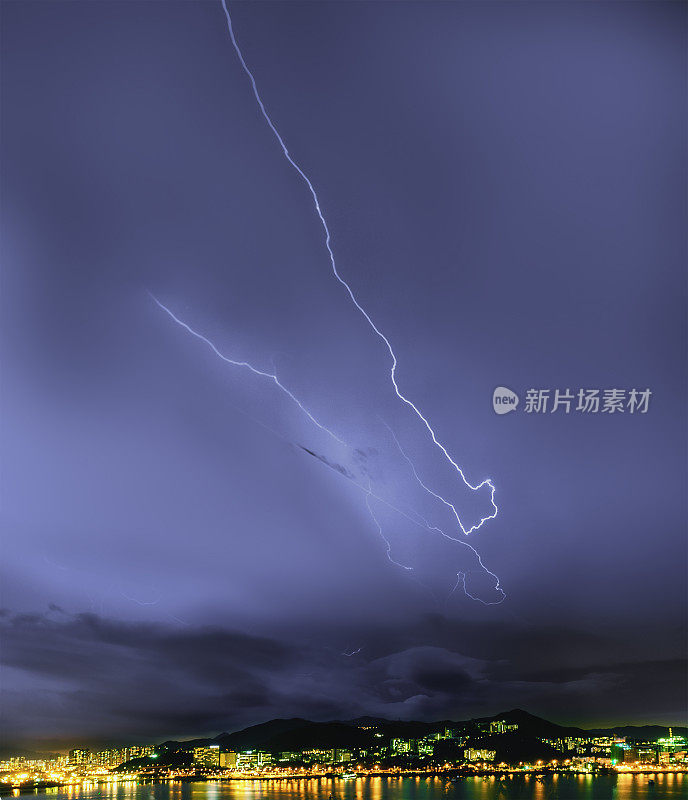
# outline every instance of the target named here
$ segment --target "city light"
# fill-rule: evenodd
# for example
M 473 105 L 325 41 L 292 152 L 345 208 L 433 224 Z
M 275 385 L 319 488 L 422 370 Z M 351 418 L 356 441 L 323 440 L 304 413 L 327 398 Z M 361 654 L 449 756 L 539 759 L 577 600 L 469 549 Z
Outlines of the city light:
M 376 776 L 494 776 L 514 774 L 534 775 L 567 773 L 585 775 L 611 773 L 635 774 L 688 773 L 687 739 L 680 736 L 661 737 L 653 741 L 636 741 L 616 736 L 589 736 L 539 739 L 542 751 L 551 753 L 550 757 L 527 761 L 504 758 L 504 746 L 519 746 L 519 725 L 505 720 L 488 720 L 463 723 L 413 739 L 390 736 L 375 725 L 360 726 L 357 730 L 368 737 L 369 744 L 346 749 L 323 746 L 277 752 L 258 749 L 233 750 L 214 741 L 202 746 L 185 747 L 184 742 L 163 750 L 147 744 L 94 752 L 86 748 L 74 748 L 66 755 L 47 760 L 32 760 L 19 756 L 0 762 L 0 786 L 8 790 L 25 790 L 46 787 L 90 787 L 140 781 L 294 779 L 323 778 L 347 780 Z

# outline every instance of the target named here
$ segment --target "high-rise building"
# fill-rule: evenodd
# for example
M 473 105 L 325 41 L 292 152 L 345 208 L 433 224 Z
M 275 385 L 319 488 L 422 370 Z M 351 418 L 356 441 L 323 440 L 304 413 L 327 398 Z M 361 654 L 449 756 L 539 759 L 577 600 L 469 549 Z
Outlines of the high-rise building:
M 284 751 L 279 753 L 278 757 L 278 761 L 283 764 L 289 763 L 298 762 L 302 760 L 302 756 L 301 752 L 293 751 Z
M 418 742 L 418 754 L 421 756 L 431 756 L 433 755 L 435 743 L 437 740 L 429 737 L 425 737 Z
M 153 754 L 155 749 L 153 745 L 141 745 L 137 746 L 135 745 L 127 748 L 127 760 L 131 760 L 137 758 L 141 758 L 146 757 Z
M 194 762 L 199 766 L 211 769 L 220 766 L 220 754 L 219 745 L 212 745 L 205 747 L 200 747 L 194 748 L 193 752 Z
M 220 752 L 219 757 L 219 766 L 225 768 L 236 768 L 237 764 L 237 753 L 234 751 L 227 751 L 225 752 Z
M 417 753 L 418 749 L 418 744 L 417 740 L 406 740 L 398 738 L 394 738 L 390 740 L 390 751 L 392 754 L 413 753 Z
M 74 749 L 69 752 L 69 765 L 80 765 L 87 764 L 90 759 L 90 750 L 87 748 L 83 748 L 81 749 Z
M 642 745 L 637 748 L 638 761 L 644 764 L 654 764 L 657 760 L 657 747 L 650 745 Z
M 263 751 L 258 751 L 250 750 L 237 753 L 236 762 L 236 767 L 239 769 L 253 769 L 253 768 L 266 766 L 272 763 L 272 756 L 269 752 Z
M 302 753 L 303 760 L 308 763 L 317 764 L 328 764 L 333 762 L 334 758 L 334 749 L 323 749 L 318 748 L 305 750 Z
M 670 753 L 685 750 L 688 742 L 684 737 L 670 735 L 669 737 L 665 737 L 657 739 L 657 744 L 662 752 L 668 752 Z
M 108 750 L 99 751 L 95 756 L 95 760 L 98 765 L 109 768 L 113 768 L 118 766 L 128 760 L 127 749 L 110 749 Z

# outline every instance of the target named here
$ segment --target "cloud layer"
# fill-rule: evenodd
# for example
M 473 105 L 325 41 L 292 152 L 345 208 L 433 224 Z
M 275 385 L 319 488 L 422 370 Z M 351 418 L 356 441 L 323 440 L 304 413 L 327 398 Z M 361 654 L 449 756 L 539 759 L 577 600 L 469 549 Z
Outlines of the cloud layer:
M 88 614 L 71 616 L 55 608 L 45 615 L 4 614 L 1 628 L 5 677 L 2 726 L 8 741 L 74 742 L 161 738 L 215 734 L 279 716 L 319 719 L 345 719 L 367 714 L 406 719 L 457 719 L 493 713 L 518 705 L 571 724 L 587 718 L 599 722 L 622 721 L 646 706 L 649 692 L 655 708 L 666 709 L 655 721 L 678 721 L 672 714 L 676 697 L 682 695 L 685 662 L 675 659 L 624 663 L 614 659 L 614 648 L 593 636 L 562 630 L 534 630 L 452 622 L 439 616 L 424 619 L 404 630 L 370 630 L 359 632 L 354 651 L 342 650 L 335 638 L 320 629 L 288 639 L 212 627 L 195 629 L 148 623 L 125 623 Z

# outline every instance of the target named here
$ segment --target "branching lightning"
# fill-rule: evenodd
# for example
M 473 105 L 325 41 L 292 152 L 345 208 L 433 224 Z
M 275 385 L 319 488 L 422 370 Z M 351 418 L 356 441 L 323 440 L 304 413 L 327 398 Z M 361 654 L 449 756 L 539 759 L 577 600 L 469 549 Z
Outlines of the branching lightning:
M 452 589 L 450 595 L 461 585 L 466 596 L 485 605 L 494 605 L 502 602 L 507 597 L 500 587 L 499 577 L 485 567 L 478 552 L 464 538 L 481 528 L 483 524 L 497 516 L 498 508 L 495 502 L 495 486 L 490 478 L 474 485 L 470 482 L 461 468 L 438 439 L 435 431 L 418 407 L 402 393 L 397 382 L 398 360 L 390 342 L 358 300 L 350 285 L 339 273 L 331 241 L 331 234 L 313 183 L 291 155 L 267 111 L 258 90 L 256 81 L 244 58 L 235 36 L 231 18 L 225 0 L 221 0 L 231 40 L 243 70 L 249 78 L 255 99 L 263 117 L 279 144 L 285 158 L 305 183 L 309 191 L 324 234 L 324 241 L 334 277 L 345 290 L 354 306 L 385 346 L 391 359 L 390 377 L 396 396 L 410 408 L 426 428 L 434 444 L 457 473 L 466 487 L 474 492 L 489 486 L 492 512 L 473 525 L 465 526 L 454 504 L 428 487 L 420 477 L 411 459 L 402 448 L 392 429 L 387 426 L 403 458 L 407 461 L 415 479 L 424 491 L 450 509 L 463 535 L 460 539 L 450 535 L 438 527 L 432 525 L 414 510 L 415 519 L 405 512 L 374 492 L 369 479 L 367 488 L 348 475 L 343 475 L 364 493 L 366 507 L 386 546 L 386 555 L 390 562 L 401 569 L 413 572 L 414 568 L 396 561 L 391 555 L 391 544 L 385 535 L 371 505 L 373 497 L 420 527 L 469 548 L 476 557 L 481 569 L 495 579 L 495 589 L 501 596 L 497 602 L 486 602 L 468 592 L 466 585 L 467 572 L 457 572 L 457 582 Z M 153 295 L 151 296 L 155 303 L 178 325 L 209 347 L 215 355 L 230 365 L 247 369 L 255 375 L 272 381 L 308 418 L 315 426 L 346 447 L 347 443 L 319 421 L 279 379 L 275 370 L 270 372 L 257 368 L 247 361 L 237 360 L 223 354 L 212 341 L 183 321 Z M 357 654 L 360 650 L 341 654 L 349 657 Z M 320 458 L 312 451 L 302 448 L 315 457 Z
M 466 596 L 473 600 L 481 603 L 486 606 L 493 605 L 497 605 L 504 601 L 506 595 L 500 587 L 499 584 L 499 578 L 484 567 L 478 555 L 478 560 L 485 571 L 496 579 L 497 583 L 495 589 L 501 593 L 501 599 L 493 602 L 484 601 L 480 598 L 469 593 L 466 586 L 466 580 L 467 572 L 461 571 L 457 573 L 457 581 L 450 593 L 450 597 L 455 591 L 461 585 Z
M 391 563 L 407 571 L 413 571 L 413 567 L 397 562 L 391 555 L 391 543 L 384 534 L 382 527 L 370 504 L 371 498 L 379 501 L 411 522 L 430 532 L 438 533 L 445 538 L 468 548 L 473 552 L 483 570 L 496 580 L 495 590 L 501 592 L 501 599 L 496 603 L 500 603 L 507 597 L 500 587 L 499 578 L 485 567 L 477 550 L 464 539 L 451 536 L 437 526 L 433 526 L 417 512 L 412 511 L 418 519 L 414 519 L 407 513 L 373 491 L 370 479 L 367 488 L 350 477 L 337 472 L 351 482 L 365 494 L 365 505 L 386 547 L 386 556 Z M 232 359 L 224 355 L 211 340 L 198 332 L 177 316 L 153 295 L 149 293 L 154 302 L 179 326 L 206 344 L 221 360 L 233 366 L 244 367 L 254 374 L 272 380 L 299 408 L 317 427 L 327 433 L 338 442 L 348 448 L 348 444 L 319 422 L 303 405 L 294 394 L 283 385 L 274 373 L 269 373 L 252 366 L 249 362 Z M 389 430 L 401 454 L 408 463 L 416 479 L 425 490 L 438 499 L 443 499 L 423 485 L 411 460 L 402 448 L 392 428 L 381 420 Z M 459 580 L 463 575 L 463 588 L 467 596 L 486 605 L 493 605 L 469 594 L 465 585 L 465 573 L 458 573 Z M 155 605 L 159 600 L 148 603 L 123 595 L 128 599 L 143 605 Z M 317 455 L 307 448 L 301 446 L 302 450 L 321 460 Z M 458 579 L 450 594 L 454 592 L 460 583 Z M 277 436 L 284 438 L 269 427 L 268 429 Z
M 352 302 L 378 337 L 382 340 L 388 351 L 392 361 L 390 375 L 394 390 L 399 399 L 412 410 L 428 430 L 433 442 L 456 471 L 465 485 L 472 491 L 477 491 L 487 485 L 490 489 L 490 497 L 493 513 L 483 518 L 476 524 L 466 528 L 462 522 L 459 513 L 453 504 L 433 492 L 434 496 L 451 508 L 463 533 L 467 535 L 477 530 L 486 522 L 497 516 L 498 508 L 495 502 L 495 486 L 489 478 L 477 484 L 470 483 L 459 465 L 453 460 L 445 446 L 438 440 L 435 431 L 416 405 L 400 391 L 396 378 L 397 358 L 389 340 L 373 321 L 369 314 L 358 301 L 350 285 L 339 273 L 331 243 L 331 233 L 321 208 L 319 199 L 312 182 L 291 155 L 285 143 L 268 113 L 258 90 L 255 78 L 248 66 L 235 36 L 231 18 L 225 0 L 221 0 L 231 41 L 244 71 L 250 80 L 256 101 L 265 120 L 278 142 L 286 159 L 304 181 L 308 188 L 325 235 L 325 243 L 334 276 L 347 292 Z
M 391 553 L 391 544 L 384 534 L 380 523 L 374 513 L 370 504 L 370 499 L 373 495 L 369 480 L 369 486 L 366 494 L 365 501 L 366 506 L 370 514 L 378 529 L 379 534 L 385 543 L 386 547 L 386 555 L 389 561 L 396 566 L 408 571 L 413 571 L 413 567 L 406 565 L 404 565 L 392 558 Z
M 469 548 L 475 556 L 483 572 L 495 579 L 494 591 L 500 592 L 500 599 L 492 602 L 484 601 L 479 598 L 472 595 L 466 590 L 466 580 L 467 572 L 461 572 L 457 573 L 457 582 L 451 591 L 450 595 L 454 593 L 459 584 L 458 578 L 463 578 L 463 586 L 464 592 L 468 597 L 485 605 L 497 605 L 502 603 L 506 598 L 506 594 L 501 587 L 499 577 L 485 566 L 480 555 L 476 549 L 466 541 L 451 536 L 439 527 L 430 525 L 428 521 L 423 519 L 423 523 L 428 531 L 440 534 L 444 538 L 452 541 Z
M 167 307 L 151 294 L 151 299 L 180 326 L 195 337 L 202 341 L 223 361 L 234 366 L 246 368 L 256 375 L 270 380 L 297 405 L 302 412 L 320 429 L 326 433 L 340 444 L 346 443 L 316 419 L 291 391 L 282 384 L 275 373 L 266 372 L 255 367 L 248 362 L 235 360 L 226 356 L 217 348 L 213 342 L 180 319 Z
M 466 572 L 461 572 L 457 573 L 457 582 L 450 593 L 450 595 L 454 593 L 459 584 L 459 582 L 463 577 L 463 588 L 466 595 L 472 599 L 476 600 L 486 605 L 495 605 L 501 603 L 506 599 L 506 595 L 500 586 L 500 580 L 497 575 L 487 569 L 483 563 L 480 555 L 476 549 L 463 539 L 453 537 L 437 526 L 431 526 L 418 512 L 414 511 L 429 531 L 438 533 L 445 538 L 458 543 L 468 548 L 474 553 L 481 568 L 484 572 L 494 578 L 496 583 L 494 589 L 502 594 L 500 600 L 493 602 L 486 602 L 469 594 L 466 588 Z M 425 486 L 418 475 L 415 466 L 403 449 L 393 429 L 383 420 L 381 420 L 389 431 L 395 443 L 401 454 L 407 462 L 414 476 L 419 484 L 430 494 L 448 505 L 444 499 Z

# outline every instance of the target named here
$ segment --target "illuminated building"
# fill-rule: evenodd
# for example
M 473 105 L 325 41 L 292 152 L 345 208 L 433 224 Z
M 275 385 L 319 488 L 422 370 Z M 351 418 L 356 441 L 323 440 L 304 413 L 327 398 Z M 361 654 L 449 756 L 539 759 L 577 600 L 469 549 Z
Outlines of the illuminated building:
M 272 763 L 272 756 L 269 752 L 249 750 L 240 752 L 236 754 L 236 768 L 241 769 L 249 769 L 266 766 Z
M 517 731 L 518 727 L 518 723 L 508 723 L 503 720 L 499 720 L 490 722 L 487 732 L 494 734 L 500 734 Z
M 591 740 L 590 747 L 590 751 L 592 754 L 606 757 L 610 757 L 613 741 L 611 737 L 596 737 Z
M 235 768 L 237 765 L 237 753 L 234 751 L 227 751 L 225 752 L 220 752 L 219 757 L 219 766 L 225 768 Z
M 638 761 L 644 764 L 654 764 L 657 760 L 657 747 L 650 745 L 646 745 L 644 746 L 638 746 L 637 751 Z
M 434 744 L 437 740 L 430 737 L 426 737 L 418 742 L 418 754 L 421 756 L 432 756 L 434 752 Z
M 127 749 L 127 760 L 138 758 L 146 757 L 153 754 L 155 750 L 154 746 L 150 745 L 143 745 L 139 746 L 132 746 Z
M 418 748 L 418 744 L 417 740 L 406 740 L 395 738 L 390 740 L 390 752 L 394 754 L 413 753 L 417 752 Z
M 194 762 L 198 765 L 210 769 L 220 766 L 219 749 L 219 745 L 210 745 L 212 746 L 194 748 L 193 753 Z
M 662 752 L 666 752 L 673 753 L 679 751 L 685 751 L 688 747 L 688 742 L 685 737 L 671 735 L 672 732 L 670 728 L 670 736 L 657 739 L 657 744 Z
M 610 753 L 612 764 L 620 763 L 624 763 L 627 746 L 624 741 L 616 741 L 612 744 Z
M 310 763 L 326 764 L 334 762 L 334 749 L 310 749 L 303 751 L 302 756 L 303 760 Z
M 464 756 L 465 760 L 470 762 L 477 761 L 493 761 L 496 755 L 496 751 L 483 749 L 473 749 L 472 748 L 464 750 Z
M 110 768 L 116 767 L 128 760 L 128 751 L 125 749 L 113 749 L 101 751 L 95 754 L 95 763 L 99 766 Z
M 86 748 L 87 749 L 74 749 L 69 752 L 69 765 L 83 765 L 88 763 L 90 759 L 90 750 Z

